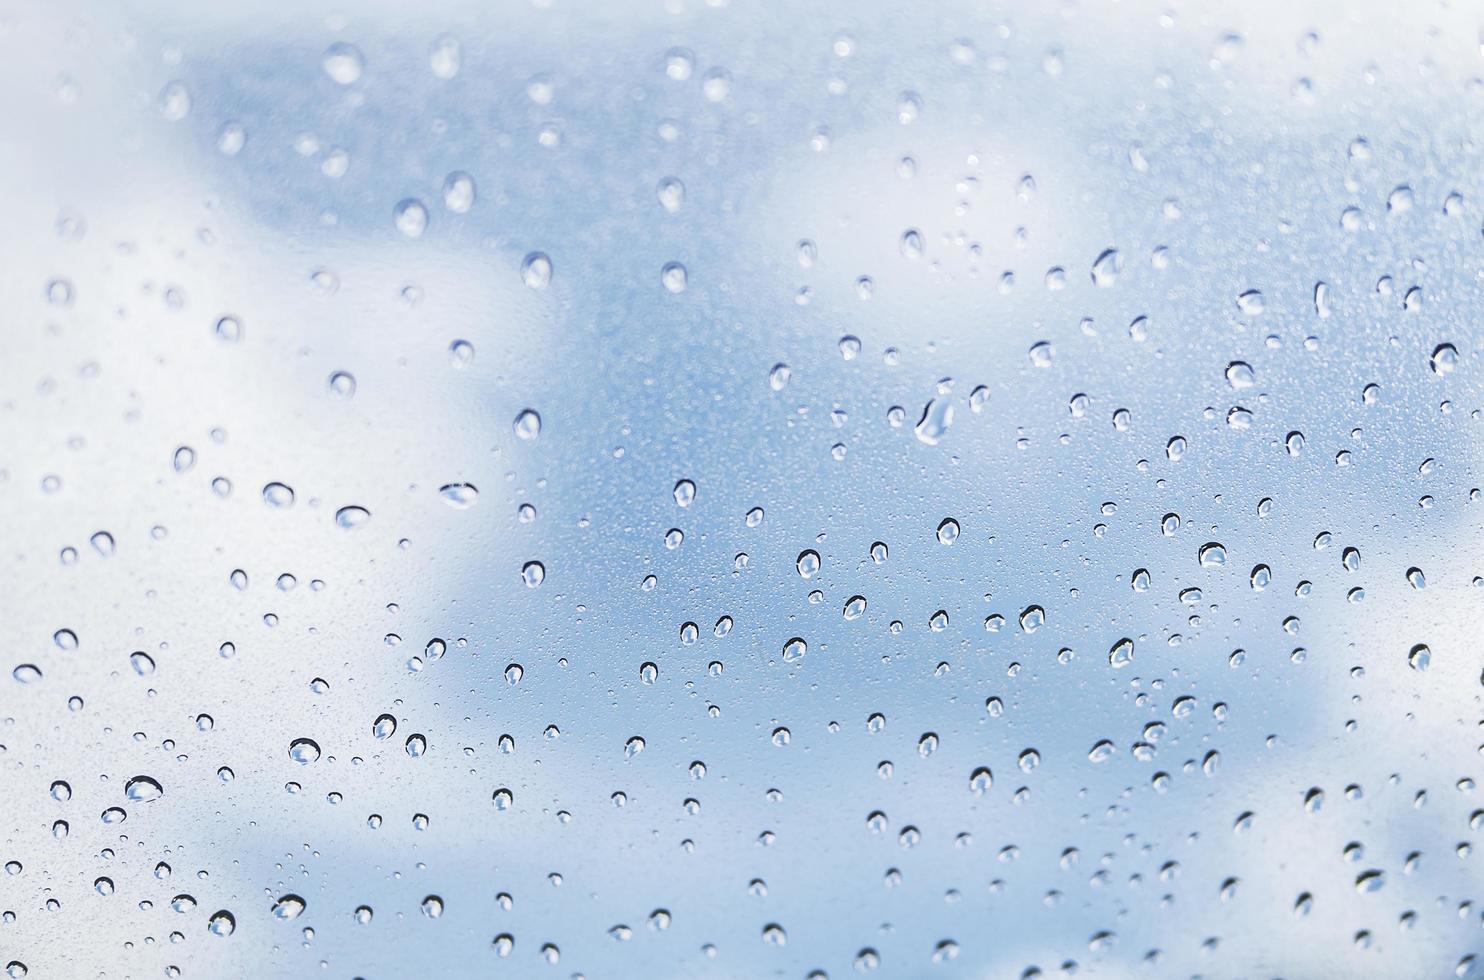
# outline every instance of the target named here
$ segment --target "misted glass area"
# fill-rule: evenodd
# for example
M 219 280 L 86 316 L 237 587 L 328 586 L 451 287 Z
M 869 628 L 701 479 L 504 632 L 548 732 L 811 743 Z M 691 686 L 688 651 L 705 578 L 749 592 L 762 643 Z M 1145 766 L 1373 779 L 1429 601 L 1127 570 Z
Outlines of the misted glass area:
M 279 4 L 61 1 L 0 10 L 0 296 L 0 967 L 18 977 L 1009 978 L 1428 978 L 1484 974 L 1481 619 L 1484 615 L 1484 13 L 1473 4 L 1353 2 L 552 0 Z

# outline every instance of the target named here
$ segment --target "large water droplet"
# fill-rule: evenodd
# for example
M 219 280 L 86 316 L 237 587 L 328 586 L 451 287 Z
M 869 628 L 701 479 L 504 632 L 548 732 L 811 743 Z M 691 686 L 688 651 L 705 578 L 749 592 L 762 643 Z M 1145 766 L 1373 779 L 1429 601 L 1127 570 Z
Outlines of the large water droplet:
M 159 799 L 163 794 L 163 790 L 159 782 L 149 776 L 136 776 L 129 779 L 125 785 L 125 795 L 127 799 L 133 802 L 143 803 L 152 802 Z
M 220 937 L 230 936 L 235 931 L 236 923 L 235 918 L 232 913 L 226 910 L 219 910 L 210 917 L 208 924 L 208 930 L 213 934 Z
M 303 765 L 307 765 L 316 761 L 320 758 L 321 752 L 319 745 L 314 740 L 307 738 L 298 738 L 291 742 L 288 751 L 289 757 L 294 761 Z

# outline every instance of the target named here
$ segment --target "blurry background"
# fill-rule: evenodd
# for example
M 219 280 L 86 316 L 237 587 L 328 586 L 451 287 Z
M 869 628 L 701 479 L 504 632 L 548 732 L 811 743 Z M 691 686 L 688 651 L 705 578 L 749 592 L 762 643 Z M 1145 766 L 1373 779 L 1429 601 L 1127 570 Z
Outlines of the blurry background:
M 0 174 L 10 188 L 0 239 L 0 637 L 0 961 L 12 976 L 1020 977 L 1467 976 L 1483 943 L 1481 749 L 1481 237 L 1484 14 L 1468 3 L 578 3 L 505 1 L 406 5 L 8 4 L 0 18 Z

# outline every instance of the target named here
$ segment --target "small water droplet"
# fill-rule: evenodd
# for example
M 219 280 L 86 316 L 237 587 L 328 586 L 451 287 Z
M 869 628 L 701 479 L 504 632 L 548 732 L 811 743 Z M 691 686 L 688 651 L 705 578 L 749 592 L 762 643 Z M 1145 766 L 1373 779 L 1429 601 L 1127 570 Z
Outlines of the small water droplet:
M 359 506 L 351 505 L 340 508 L 336 511 L 335 518 L 336 524 L 343 529 L 356 529 L 364 526 L 371 518 L 370 512 L 365 508 Z
M 529 408 L 521 411 L 516 417 L 513 424 L 514 430 L 518 438 L 528 441 L 535 440 L 540 434 L 542 426 L 541 416 L 534 410 Z
M 544 252 L 532 252 L 524 257 L 521 268 L 522 280 L 526 286 L 534 290 L 543 290 L 550 284 L 553 273 L 553 266 L 549 257 Z
M 475 505 L 478 498 L 478 489 L 471 483 L 450 483 L 442 486 L 439 491 L 440 495 L 447 505 L 456 509 L 467 509 Z
M 687 287 L 688 279 L 688 273 L 686 267 L 678 262 L 669 262 L 664 265 L 661 271 L 661 282 L 666 291 L 672 294 L 678 294 L 684 292 Z
M 361 78 L 364 66 L 364 60 L 360 50 L 353 45 L 342 42 L 337 42 L 326 49 L 322 59 L 322 68 L 329 77 L 337 83 L 345 86 L 352 85 Z
M 281 482 L 270 482 L 263 487 L 262 496 L 264 502 L 275 508 L 282 509 L 291 506 L 295 500 L 295 493 L 291 488 Z
M 1091 271 L 1091 279 L 1096 286 L 1106 288 L 1115 285 L 1124 265 L 1123 258 L 1117 249 L 1109 248 L 1104 251 L 1095 259 Z
M 407 238 L 419 238 L 426 230 L 429 218 L 427 208 L 420 200 L 410 198 L 399 201 L 394 209 L 394 219 L 397 229 Z
M 539 561 L 532 560 L 525 563 L 522 568 L 521 574 L 524 584 L 529 588 L 537 588 L 543 583 L 546 572 L 544 565 Z
M 272 905 L 271 910 L 274 917 L 280 921 L 287 921 L 295 919 L 305 910 L 306 904 L 303 898 L 295 894 L 286 894 L 277 899 Z
M 1429 364 L 1432 372 L 1440 376 L 1447 375 L 1455 370 L 1459 362 L 1459 355 L 1455 346 L 1449 342 L 1438 345 L 1431 354 Z

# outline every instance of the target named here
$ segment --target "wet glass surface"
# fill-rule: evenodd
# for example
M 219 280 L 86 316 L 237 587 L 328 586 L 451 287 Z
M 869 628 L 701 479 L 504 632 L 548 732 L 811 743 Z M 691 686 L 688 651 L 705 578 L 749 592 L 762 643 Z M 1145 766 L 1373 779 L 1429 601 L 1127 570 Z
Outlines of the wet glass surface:
M 1475 974 L 1484 928 L 1479 860 L 1481 529 L 1483 19 L 1471 5 L 1354 4 L 608 3 L 556 1 L 262 9 L 246 4 L 12 4 L 0 15 L 3 324 L 0 328 L 0 794 L 0 962 L 12 976 L 1013 977 L 1431 977 Z

